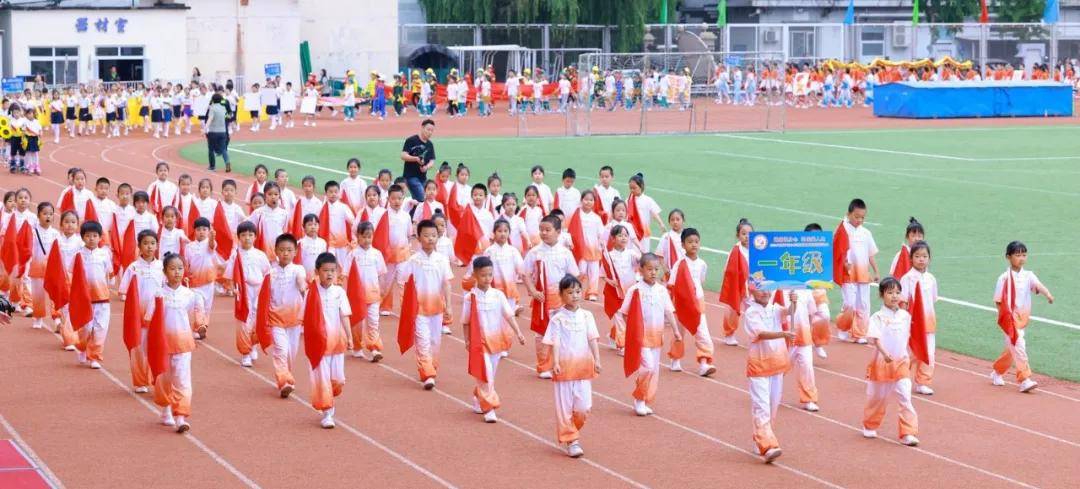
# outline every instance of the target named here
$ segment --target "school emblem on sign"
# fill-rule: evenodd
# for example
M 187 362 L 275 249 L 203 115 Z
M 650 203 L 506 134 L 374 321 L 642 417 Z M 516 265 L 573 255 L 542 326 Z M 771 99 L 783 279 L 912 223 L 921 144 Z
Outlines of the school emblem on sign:
M 751 246 L 749 252 L 749 271 L 751 276 L 761 280 L 763 289 L 797 289 L 830 287 L 832 276 L 832 234 L 825 232 L 752 232 L 750 236 Z

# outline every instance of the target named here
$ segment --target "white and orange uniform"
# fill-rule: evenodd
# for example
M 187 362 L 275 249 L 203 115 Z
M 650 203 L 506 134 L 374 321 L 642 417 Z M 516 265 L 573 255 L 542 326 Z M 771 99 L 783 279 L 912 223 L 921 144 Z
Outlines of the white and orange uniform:
M 266 181 L 261 182 L 257 181 L 253 181 L 250 185 L 245 192 L 244 201 L 245 202 L 250 204 L 252 197 L 257 193 L 261 194 L 265 192 Z
M 249 314 L 245 321 L 237 323 L 236 332 L 236 346 L 239 353 L 245 356 L 249 355 L 257 341 L 255 329 L 255 318 L 257 311 L 258 298 L 264 278 L 270 272 L 271 266 L 266 254 L 254 247 L 246 250 L 238 248 L 232 259 L 242 259 L 243 274 L 246 284 L 247 295 L 246 299 L 249 307 Z
M 652 406 L 657 391 L 660 372 L 660 353 L 662 348 L 666 317 L 674 312 L 674 307 L 667 289 L 662 282 L 657 281 L 650 286 L 641 280 L 626 291 L 622 305 L 618 311 L 623 322 L 630 312 L 631 303 L 635 292 L 640 294 L 640 303 L 644 330 L 641 352 L 641 364 L 636 374 L 635 388 L 632 394 L 635 399 Z
M 280 194 L 279 199 L 282 207 L 288 211 L 291 217 L 293 215 L 294 207 L 298 203 L 298 199 L 295 193 L 291 189 L 286 186 L 280 186 Z
M 314 195 L 310 198 L 303 196 L 299 197 L 298 202 L 301 207 L 301 220 L 309 214 L 318 216 L 323 206 L 323 200 Z
M 619 190 L 612 186 L 605 187 L 599 184 L 598 184 L 593 187 L 599 196 L 600 204 L 605 214 L 609 216 L 611 215 L 612 205 L 615 199 L 621 197 Z
M 271 355 L 278 390 L 296 383 L 291 372 L 300 346 L 300 336 L 302 331 L 304 296 L 301 290 L 302 284 L 306 283 L 307 274 L 302 266 L 290 263 L 283 267 L 275 261 L 270 268 L 270 302 L 268 310 L 268 320 L 273 340 Z
M 472 321 L 479 321 L 484 349 L 484 361 L 488 382 L 484 383 L 477 381 L 473 393 L 482 411 L 487 412 L 498 408 L 501 403 L 495 388 L 495 378 L 498 365 L 504 353 L 510 350 L 515 335 L 508 322 L 514 317 L 514 309 L 501 290 L 490 286 L 485 292 L 476 287 L 464 296 L 462 319 L 462 324 L 468 324 Z M 479 318 L 471 318 L 472 301 L 476 301 Z
M 919 272 L 913 268 L 900 279 L 903 295 L 902 303 L 906 304 L 909 311 L 914 299 L 915 285 L 920 284 L 926 332 L 926 341 L 930 364 L 925 364 L 916 358 L 912 358 L 915 364 L 914 375 L 916 385 L 930 386 L 933 378 L 935 363 L 936 337 L 936 315 L 935 304 L 939 297 L 938 284 L 935 276 L 928 272 Z
M 410 237 L 413 229 L 412 220 L 408 213 L 402 209 L 396 210 L 388 209 L 384 212 L 388 219 L 389 235 L 389 253 L 385 258 L 385 267 L 384 272 L 379 278 L 379 286 L 386 291 L 385 297 L 380 305 L 380 311 L 392 311 L 394 299 L 394 276 L 400 263 L 406 261 L 412 252 Z
M 561 186 L 555 190 L 555 203 L 554 208 L 562 210 L 567 219 L 581 206 L 581 192 L 577 189 L 573 187 L 568 188 L 564 186 Z
M 680 232 L 669 230 L 660 236 L 656 249 L 656 254 L 662 258 L 663 265 L 673 274 L 675 269 L 675 263 L 686 255 L 682 244 Z
M 497 216 L 496 221 L 500 220 L 504 220 L 508 222 L 510 226 L 509 235 L 509 243 L 518 250 L 523 257 L 527 252 L 530 246 L 529 239 L 529 235 L 526 229 L 525 221 L 520 215 L 508 215 L 504 213 Z
M 742 311 L 733 311 L 728 304 L 722 303 L 718 305 L 722 311 L 724 319 L 723 325 L 724 331 L 723 336 L 726 338 L 734 338 L 735 331 L 738 329 L 739 321 L 739 316 L 736 314 L 741 314 Z M 738 248 L 741 257 L 749 270 L 749 255 L 748 248 L 742 245 L 740 241 L 736 241 L 731 253 Z M 744 309 L 746 304 L 751 299 L 748 288 L 741 300 Z
M 149 317 L 148 311 L 150 311 L 155 299 L 160 293 L 165 281 L 162 262 L 157 259 L 147 261 L 140 257 L 129 265 L 122 275 L 120 283 L 120 290 L 126 293 L 132 279 L 138 280 L 140 314 L 142 318 Z M 147 335 L 149 322 L 143 321 L 139 344 L 129 352 L 129 358 L 133 387 L 152 387 L 151 374 L 147 358 Z M 133 300 L 132 297 L 125 300 Z
M 600 282 L 601 272 L 600 261 L 607 242 L 607 235 L 604 231 L 604 225 L 599 215 L 594 212 L 585 212 L 583 208 L 580 213 L 580 219 L 584 236 L 584 249 L 579 250 L 583 258 L 578 262 L 578 268 L 587 276 L 583 294 L 587 297 L 599 297 L 601 290 Z
M 320 222 L 320 226 L 329 226 L 328 252 L 333 253 L 339 263 L 347 263 L 349 248 L 351 243 L 349 237 L 354 233 L 350 232 L 355 229 L 356 218 L 351 208 L 340 201 L 328 202 L 324 205 L 329 205 L 328 217 L 329 223 Z
M 347 270 L 351 270 L 351 264 L 355 263 L 360 277 L 360 281 L 364 288 L 364 302 L 367 306 L 365 311 L 353 311 L 352 324 L 352 335 L 354 339 L 354 350 L 381 351 L 383 347 L 379 328 L 380 316 L 380 302 L 382 298 L 382 286 L 385 277 L 389 275 L 382 253 L 372 247 L 365 248 L 359 246 L 349 254 L 350 263 L 343 267 Z
M 414 280 L 418 305 L 418 310 L 414 334 L 415 352 L 420 380 L 424 381 L 437 375 L 438 358 L 442 335 L 443 319 L 449 305 L 446 303 L 444 291 L 450 287 L 453 276 L 448 256 L 434 250 L 429 254 L 422 250 L 411 255 L 398 269 L 398 284 L 403 286 L 411 276 Z
M 318 236 L 312 237 L 305 236 L 298 239 L 299 250 L 301 263 L 306 272 L 308 281 L 315 279 L 315 263 L 319 254 L 327 251 L 327 242 Z
M 197 195 L 192 198 L 192 204 L 198 212 L 201 217 L 207 219 L 212 225 L 214 222 L 216 210 L 219 201 L 211 197 L 204 199 L 199 198 Z
M 180 212 L 183 222 L 183 228 L 186 230 L 189 225 L 187 221 L 191 215 L 191 210 L 195 196 L 191 192 L 184 194 L 178 194 L 178 204 L 177 208 Z M 211 216 L 205 216 L 208 220 Z
M 537 187 L 539 199 L 539 204 L 546 213 L 550 213 L 554 207 L 554 195 L 550 187 L 545 183 L 541 182 L 539 183 L 533 182 L 528 185 Z
M 32 227 L 33 232 L 32 236 L 31 255 L 28 266 L 28 275 L 30 282 L 30 296 L 32 307 L 32 315 L 34 319 L 40 321 L 46 317 L 49 302 L 44 286 L 47 271 L 46 266 L 49 253 L 55 241 L 60 237 L 60 233 L 54 228 L 44 228 L 37 224 Z
M 553 376 L 557 437 L 559 443 L 567 444 L 578 440 L 580 431 L 592 406 L 591 380 L 596 377 L 595 362 L 591 349 L 591 342 L 598 341 L 599 336 L 594 316 L 582 308 L 572 311 L 561 307 L 552 315 L 542 343 L 557 350 L 560 372 Z
M 229 229 L 233 236 L 234 247 L 233 252 L 239 247 L 239 243 L 236 231 L 239 224 L 248 218 L 244 207 L 234 202 L 230 203 L 223 201 L 221 203 Z M 232 284 L 231 275 L 234 253 L 229 255 L 230 257 L 226 262 L 224 266 L 225 271 L 222 282 L 226 285 L 226 289 Z
M 137 241 L 139 233 L 145 230 L 153 231 L 157 235 L 160 230 L 160 224 L 155 214 L 148 209 L 141 213 L 135 211 L 127 215 L 127 224 L 120 223 L 121 220 L 118 216 L 118 231 L 123 234 L 126 233 L 127 225 L 134 225 L 134 235 Z M 159 235 L 159 253 L 160 249 L 161 240 Z
M 191 241 L 185 245 L 183 255 L 186 267 L 185 271 L 188 279 L 188 287 L 202 296 L 202 303 L 207 311 L 212 311 L 215 292 L 214 287 L 218 277 L 218 270 L 225 266 L 225 262 L 216 251 L 210 249 L 210 242 L 209 238 L 203 241 Z
M 637 248 L 627 247 L 623 250 L 613 249 L 606 252 L 611 261 L 616 277 L 607 277 L 617 282 L 624 298 L 630 287 L 637 283 L 636 278 L 638 271 L 641 254 Z M 612 326 L 609 336 L 613 341 L 616 348 L 623 349 L 625 342 L 625 322 L 621 318 L 612 321 Z
M 831 334 L 830 327 L 831 315 L 829 305 L 829 300 L 827 290 L 823 289 L 813 289 L 812 295 L 816 308 L 816 315 L 811 315 L 812 333 L 812 341 L 815 348 L 829 344 Z
M 122 238 L 128 224 L 136 213 L 134 205 L 130 205 L 123 206 L 116 204 L 114 215 L 116 221 L 118 234 Z M 105 223 L 101 223 L 106 232 L 111 229 L 112 221 Z
M 388 203 L 388 198 L 389 192 L 388 188 L 383 188 L 380 183 L 377 182 L 373 184 L 379 192 L 379 206 L 387 209 Z
M 266 249 L 263 250 L 271 261 L 276 260 L 275 245 L 276 239 L 282 234 L 288 232 L 289 220 L 291 216 L 287 210 L 279 205 L 279 206 L 272 208 L 268 206 L 264 206 L 257 209 L 249 216 L 249 220 L 256 225 L 257 233 L 261 236 Z
M 892 361 L 887 363 L 876 348 L 867 371 L 867 403 L 864 409 L 863 428 L 875 431 L 881 424 L 886 411 L 887 403 L 893 400 L 897 402 L 899 410 L 899 437 L 918 435 L 918 418 L 911 401 L 912 383 L 910 377 L 910 360 L 908 352 L 911 322 L 911 316 L 904 309 L 891 310 L 884 306 L 870 318 L 866 337 L 875 339 L 890 357 Z
M 89 201 L 93 204 L 96 213 L 98 217 L 98 221 L 104 230 L 101 237 L 101 245 L 112 247 L 110 232 L 114 215 L 120 210 L 119 206 L 109 198 L 99 199 L 95 196 L 92 196 Z
M 178 198 L 179 192 L 179 187 L 173 181 L 156 179 L 147 186 L 146 191 L 151 198 L 149 207 L 151 210 L 162 209 L 168 206 L 178 206 L 179 202 Z
M 789 354 L 789 361 L 795 372 L 799 395 L 799 403 L 818 403 L 818 394 L 814 372 L 813 359 L 813 323 L 823 320 L 828 321 L 827 317 L 823 317 L 817 303 L 815 297 L 817 290 L 796 290 L 797 304 L 795 309 L 791 326 L 792 331 L 795 335 Z
M 73 269 L 73 264 L 75 255 L 84 248 L 85 244 L 78 233 L 74 233 L 70 236 L 65 236 L 61 235 L 56 239 L 59 243 L 64 266 L 66 285 L 70 286 L 71 277 Z M 62 342 L 64 347 L 72 346 L 73 348 L 78 342 L 78 336 L 72 327 L 68 311 L 69 307 L 66 304 L 61 310 L 61 318 L 60 333 Z
M 705 362 L 712 365 L 714 351 L 712 339 L 707 320 L 705 299 L 703 285 L 707 277 L 708 265 L 702 258 L 692 259 L 684 257 L 675 263 L 675 269 L 681 266 L 680 262 L 686 261 L 694 284 L 695 292 L 699 308 L 702 312 L 697 332 L 694 336 L 695 350 L 695 359 L 697 363 Z M 671 348 L 668 355 L 673 360 L 681 359 L 686 351 L 684 341 L 673 341 Z M 667 286 L 672 287 L 676 285 L 677 274 L 673 272 L 669 274 Z
M 71 187 L 67 191 L 73 195 L 74 208 L 81 222 L 85 220 L 86 203 L 91 200 L 94 196 L 93 192 L 85 187 L 82 190 Z M 63 198 L 62 194 L 61 201 L 57 201 L 57 209 L 60 209 L 60 204 Z
M 167 286 L 161 287 L 159 293 L 163 300 L 164 333 L 168 358 L 168 369 L 157 378 L 154 387 L 154 403 L 161 407 L 171 407 L 173 416 L 191 416 L 192 381 L 191 376 L 191 363 L 192 353 L 195 349 L 195 341 L 192 332 L 194 325 L 205 321 L 206 311 L 201 302 L 201 295 L 181 285 L 174 289 Z M 155 301 L 151 301 L 148 307 L 146 320 L 154 314 Z
M 501 194 L 489 193 L 483 205 L 484 208 L 494 216 L 499 216 L 499 207 L 501 206 L 502 202 L 503 195 Z
M 662 222 L 661 214 L 661 209 L 654 199 L 642 193 L 634 198 L 638 214 L 641 218 L 643 224 L 644 232 L 643 236 L 638 237 L 641 241 L 642 246 L 644 246 L 643 253 L 649 250 L 650 243 L 648 238 L 651 236 L 651 225 L 652 221 Z
M 92 320 L 78 331 L 79 341 L 76 346 L 86 357 L 88 361 L 102 361 L 102 354 L 109 327 L 111 311 L 110 304 L 110 293 L 108 285 L 108 279 L 112 269 L 112 255 L 110 249 L 102 248 L 89 249 L 85 247 L 78 252 L 82 254 L 83 265 L 92 307 Z
M 517 284 L 519 279 L 524 273 L 524 262 L 520 251 L 509 243 L 502 245 L 494 242 L 484 251 L 483 255 L 489 257 L 493 264 L 493 278 L 492 287 L 502 292 L 512 308 L 516 309 L 520 301 L 520 294 Z
M 459 210 L 463 209 L 467 206 L 472 206 L 471 193 L 471 187 L 467 184 L 460 183 L 456 181 L 449 182 L 448 199 L 454 195 Z M 452 239 L 456 239 L 457 230 L 449 217 L 447 220 L 447 233 Z M 452 192 L 456 186 L 456 195 Z
M 759 334 L 767 332 L 782 332 L 782 316 L 787 308 L 774 304 L 763 306 L 755 301 L 750 301 L 742 317 L 742 326 L 749 339 L 746 374 L 748 378 L 751 401 L 751 412 L 753 423 L 753 439 L 760 455 L 764 455 L 769 449 L 778 448 L 779 444 L 772 429 L 772 422 L 780 405 L 783 387 L 783 375 L 789 366 L 789 357 L 785 340 L 781 338 L 775 339 L 760 339 Z
M 414 226 L 423 220 L 432 218 L 436 211 L 443 213 L 445 216 L 445 211 L 442 204 L 434 200 L 430 201 L 425 201 L 416 205 L 413 212 L 412 221 Z
M 629 240 L 628 241 L 629 246 L 636 248 L 641 254 L 648 252 L 648 246 L 647 239 L 644 241 L 638 237 L 634 228 L 627 220 L 619 221 L 611 218 L 605 228 L 605 235 L 609 237 L 612 228 L 617 225 L 620 225 L 627 230 Z
M 1015 364 L 1017 375 L 1017 382 L 1022 382 L 1030 377 L 1031 373 L 1026 350 L 1025 329 L 1031 318 L 1032 296 L 1042 284 L 1034 273 L 1024 269 L 1014 273 L 1011 269 L 999 276 L 995 289 L 994 303 L 1004 302 L 1007 304 L 1011 302 L 1007 285 L 1008 279 L 1012 279 L 1015 292 L 1015 325 L 1018 337 L 1015 345 L 1005 336 L 1005 349 L 993 365 L 994 370 L 1000 375 L 1005 374 L 1011 366 Z
M 878 248 L 870 231 L 865 226 L 853 227 L 845 218 L 843 225 L 849 237 L 849 248 L 847 258 L 847 262 L 850 272 L 849 281 L 842 286 L 843 307 L 844 311 L 854 311 L 855 316 L 849 333 L 854 340 L 865 336 L 868 322 L 870 305 L 870 289 L 871 275 L 870 262 L 878 252 Z
M 530 249 L 540 244 L 541 242 L 539 227 L 540 222 L 544 216 L 543 211 L 540 206 L 530 206 L 526 205 L 517 213 L 523 220 L 527 237 L 527 248 Z
M 163 227 L 158 231 L 158 235 L 159 246 L 158 251 L 159 257 L 163 257 L 169 253 L 181 255 L 181 248 L 189 242 L 188 238 L 184 230 L 178 227 L 168 228 Z M 136 228 L 136 241 L 139 232 L 138 228 Z
M 445 256 L 450 257 L 454 256 L 454 244 L 452 240 L 447 236 L 443 235 L 438 238 L 436 245 L 436 251 L 437 251 Z
M 553 314 L 563 306 L 559 292 L 559 281 L 566 275 L 581 276 L 571 251 L 557 244 L 552 246 L 542 242 L 530 250 L 524 259 L 525 272 L 534 285 L 541 266 L 546 276 L 546 283 L 541 291 L 545 298 L 543 306 L 548 310 L 549 314 Z M 535 340 L 537 363 L 537 373 L 550 372 L 552 363 L 550 348 L 546 346 L 541 335 L 536 335 Z
M 311 370 L 312 393 L 311 402 L 314 409 L 324 412 L 334 408 L 334 398 L 342 393 L 345 382 L 344 356 L 350 344 L 347 319 L 352 313 L 345 290 L 336 284 L 325 288 L 318 284 L 322 306 L 322 314 L 326 335 L 326 347 L 320 364 Z
M 339 185 L 341 192 L 341 196 L 348 199 L 350 209 L 355 212 L 358 211 L 365 205 L 364 192 L 368 185 L 360 175 L 354 178 L 347 176 L 340 181 Z
M 356 213 L 356 219 L 355 224 L 358 225 L 362 222 L 370 222 L 373 226 L 377 225 L 382 216 L 386 212 L 386 208 L 382 207 L 383 206 L 370 207 L 365 204 L 358 209 Z

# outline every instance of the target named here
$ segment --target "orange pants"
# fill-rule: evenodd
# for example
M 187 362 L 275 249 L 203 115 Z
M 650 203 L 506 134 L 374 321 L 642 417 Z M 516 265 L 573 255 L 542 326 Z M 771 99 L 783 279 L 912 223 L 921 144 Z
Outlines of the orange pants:
M 935 356 L 936 344 L 935 333 L 926 333 L 926 340 L 930 363 L 926 364 L 912 357 L 915 385 L 931 386 L 935 367 Z
M 918 418 L 913 406 L 911 398 L 912 383 L 910 379 L 904 378 L 893 382 L 873 381 L 867 381 L 867 402 L 864 410 L 863 425 L 865 429 L 875 430 L 881 426 L 888 402 L 896 400 L 899 410 L 899 437 L 918 434 Z
M 129 351 L 129 359 L 132 378 L 132 384 L 134 388 L 145 387 L 150 387 L 153 385 L 147 355 L 147 339 L 148 329 L 143 328 L 140 333 L 140 341 L 139 345 Z
M 641 348 L 641 363 L 636 375 L 635 384 L 635 388 L 632 394 L 634 399 L 641 401 L 651 405 L 654 402 L 656 393 L 658 389 L 658 382 L 660 375 L 660 348 Z
M 695 359 L 699 363 L 703 360 L 711 364 L 713 360 L 714 347 L 711 335 L 706 319 L 705 314 L 702 314 L 700 323 L 696 334 L 693 335 L 695 346 Z M 673 340 L 668 354 L 669 358 L 674 360 L 681 359 L 685 353 L 685 336 L 690 332 L 684 328 L 684 340 Z
M 800 403 L 818 402 L 818 393 L 814 374 L 812 346 L 807 345 L 805 346 L 795 346 L 791 348 L 789 354 L 790 364 L 797 379 L 797 383 Z
M 579 433 L 585 423 L 588 414 L 591 409 L 592 403 L 591 380 L 575 380 L 571 381 L 553 381 L 557 427 L 557 439 L 559 443 L 567 444 L 579 440 Z
M 543 343 L 543 335 L 535 335 L 536 359 L 537 359 L 536 368 L 537 373 L 551 372 L 553 368 L 553 360 L 551 357 L 552 350 L 551 346 Z
M 1014 346 L 1007 337 L 1004 338 L 1005 348 L 1003 352 L 993 364 L 993 368 L 999 375 L 1003 375 L 1007 372 L 1009 368 L 1015 364 L 1017 382 L 1022 382 L 1031 376 L 1031 372 L 1026 351 L 1025 329 L 1017 329 L 1018 340 Z
M 328 354 L 323 356 L 319 365 L 311 371 L 312 392 L 311 403 L 313 408 L 321 412 L 334 408 L 334 398 L 341 395 L 345 383 L 344 354 Z
M 80 352 L 84 352 L 88 361 L 103 361 L 103 351 L 109 327 L 110 315 L 110 304 L 107 302 L 92 304 L 93 319 L 87 324 L 78 330 L 78 343 L 75 345 Z
M 502 352 L 485 352 L 484 355 L 486 374 L 488 381 L 485 383 L 477 381 L 474 390 L 474 395 L 482 411 L 487 412 L 499 408 L 501 404 L 500 398 L 495 390 L 495 378 L 498 365 L 502 357 Z
M 154 396 L 154 403 L 161 407 L 171 406 L 173 416 L 191 416 L 192 383 L 191 378 L 191 364 L 192 352 L 187 352 L 169 355 L 169 366 L 167 371 L 158 376 L 155 383 Z
M 414 348 L 420 381 L 425 381 L 430 378 L 436 377 L 439 363 L 438 359 L 442 338 L 443 314 L 430 316 L 418 315 L 414 335 Z
M 370 352 L 375 351 L 381 351 L 383 347 L 379 327 L 381 304 L 374 303 L 367 305 L 367 310 L 362 312 L 358 311 L 354 311 L 350 321 L 360 320 L 351 327 L 354 344 L 353 343 L 354 350 L 362 349 Z
M 778 448 L 779 444 L 772 429 L 772 422 L 776 417 L 777 411 L 780 404 L 783 387 L 783 373 L 770 376 L 762 377 L 748 377 L 751 402 L 751 412 L 753 424 L 753 440 L 760 455 L 764 455 L 769 449 Z

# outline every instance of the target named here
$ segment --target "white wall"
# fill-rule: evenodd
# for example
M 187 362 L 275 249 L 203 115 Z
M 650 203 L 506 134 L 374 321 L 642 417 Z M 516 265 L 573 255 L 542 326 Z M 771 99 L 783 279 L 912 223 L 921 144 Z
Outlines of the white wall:
M 95 46 L 143 46 L 148 79 L 185 80 L 189 77 L 186 46 L 177 40 L 184 39 L 186 11 L 179 9 L 119 9 L 115 10 L 10 10 L 11 27 L 5 34 L 5 40 L 10 46 L 11 76 L 28 74 L 30 69 L 29 47 L 79 46 L 79 81 L 84 82 L 98 78 L 96 73 L 97 61 Z M 108 32 L 98 32 L 93 24 L 97 18 L 109 18 Z M 89 26 L 85 32 L 76 32 L 76 19 L 87 16 Z M 124 33 L 117 32 L 114 20 L 121 17 L 128 20 Z
M 353 69 L 363 80 L 371 70 L 377 70 L 388 77 L 398 69 L 399 22 L 398 15 L 398 0 L 299 0 L 303 19 L 300 32 L 301 40 L 308 40 L 311 49 L 313 70 L 317 72 L 324 67 L 331 77 L 342 77 L 347 69 Z

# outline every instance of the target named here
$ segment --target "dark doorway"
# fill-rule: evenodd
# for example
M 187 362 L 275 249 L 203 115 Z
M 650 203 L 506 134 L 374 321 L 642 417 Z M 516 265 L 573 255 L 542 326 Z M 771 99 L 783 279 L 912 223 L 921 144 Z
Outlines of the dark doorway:
M 99 65 L 99 77 L 105 81 L 113 81 L 109 79 L 110 70 L 114 65 L 117 70 L 118 79 L 115 81 L 144 81 L 144 60 L 140 59 L 106 59 L 98 61 Z

